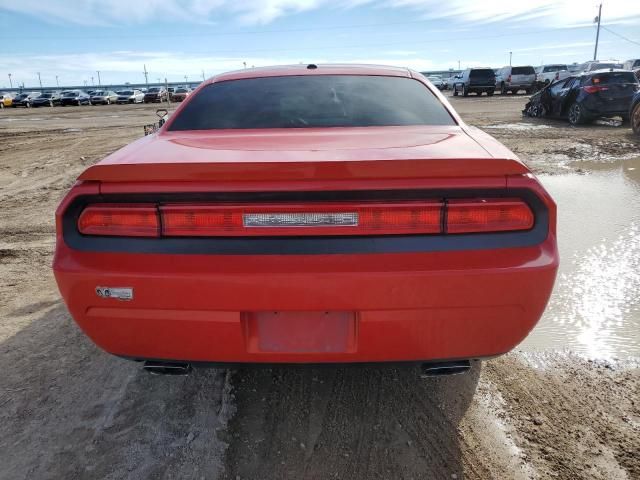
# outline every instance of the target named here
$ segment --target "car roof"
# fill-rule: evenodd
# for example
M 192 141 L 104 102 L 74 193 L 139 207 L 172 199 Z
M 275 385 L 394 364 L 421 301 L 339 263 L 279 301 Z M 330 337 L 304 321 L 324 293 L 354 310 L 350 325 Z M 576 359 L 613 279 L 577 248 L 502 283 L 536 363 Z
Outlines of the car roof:
M 262 67 L 238 70 L 221 74 L 211 78 L 206 82 L 209 83 L 231 80 L 279 76 L 322 75 L 358 75 L 412 77 L 408 68 L 378 65 L 352 64 L 298 64 L 296 65 L 289 65 Z M 312 65 L 316 68 L 308 68 Z

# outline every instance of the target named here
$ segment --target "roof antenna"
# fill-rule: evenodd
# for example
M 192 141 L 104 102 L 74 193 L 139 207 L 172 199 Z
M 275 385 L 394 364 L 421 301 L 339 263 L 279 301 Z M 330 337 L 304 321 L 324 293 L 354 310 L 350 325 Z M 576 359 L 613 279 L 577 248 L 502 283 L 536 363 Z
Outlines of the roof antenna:
M 308 64 L 307 66 L 307 70 L 308 69 L 314 70 L 312 69 L 316 69 L 319 67 L 315 64 Z

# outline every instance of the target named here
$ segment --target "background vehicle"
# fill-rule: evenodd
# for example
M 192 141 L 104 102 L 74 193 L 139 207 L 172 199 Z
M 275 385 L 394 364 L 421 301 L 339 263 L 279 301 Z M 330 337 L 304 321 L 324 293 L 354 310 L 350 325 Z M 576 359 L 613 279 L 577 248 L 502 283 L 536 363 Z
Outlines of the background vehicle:
M 606 117 L 619 116 L 624 119 L 628 118 L 631 102 L 639 87 L 639 83 L 632 71 L 620 70 L 602 70 L 577 75 L 555 82 L 533 96 L 525 108 L 525 113 L 534 116 L 552 116 L 560 118 L 567 118 L 571 124 L 583 124 L 599 117 Z
M 46 92 L 31 101 L 31 106 L 36 107 L 47 106 L 52 107 L 56 105 L 60 105 L 61 99 L 61 95 L 57 92 Z
M 91 103 L 95 105 L 98 104 L 107 104 L 116 103 L 118 96 L 114 91 L 107 90 L 98 91 L 94 92 L 91 96 Z
M 18 95 L 13 99 L 12 103 L 12 107 L 25 107 L 30 108 L 32 105 L 32 101 L 40 96 L 42 94 L 39 92 L 31 92 L 29 93 L 23 93 Z
M 70 90 L 62 93 L 60 104 L 63 106 L 72 105 L 78 105 L 76 106 L 85 105 L 91 105 L 91 101 L 90 97 L 86 92 L 79 90 Z
M 536 79 L 535 69 L 531 66 L 505 66 L 498 70 L 496 77 L 496 85 L 501 94 L 505 94 L 510 91 L 512 94 L 516 94 L 520 90 L 525 90 L 528 95 L 534 90 Z
M 594 61 L 587 61 L 581 65 L 580 72 L 589 72 L 606 69 L 623 69 L 623 64 L 618 62 L 612 61 L 608 62 Z
M 168 96 L 168 91 L 163 87 L 150 87 L 144 95 L 144 100 L 143 98 L 144 103 L 162 102 L 167 100 Z
M 191 91 L 189 88 L 182 87 L 178 87 L 176 88 L 175 88 L 174 92 L 170 93 L 170 99 L 173 101 L 177 102 L 181 102 L 187 98 L 190 95 Z
M 440 90 L 445 90 L 447 87 L 447 83 L 443 80 L 441 76 L 435 75 L 429 75 L 431 76 L 426 76 L 426 77 L 434 86 Z
M 142 103 L 144 100 L 144 93 L 140 90 L 122 90 L 117 92 L 117 98 L 116 102 L 119 104 L 130 103 Z
M 634 70 L 640 68 L 640 59 L 632 59 L 625 61 L 623 65 L 623 69 L 628 70 Z
M 548 64 L 537 67 L 536 72 L 536 81 L 539 85 L 540 89 L 541 88 L 555 81 L 565 79 L 571 74 L 566 64 Z
M 147 368 L 164 368 L 169 362 L 324 363 L 452 360 L 459 369 L 469 368 L 469 359 L 504 354 L 521 341 L 540 318 L 552 289 L 558 264 L 555 229 L 556 205 L 523 163 L 488 134 L 466 125 L 422 75 L 402 68 L 332 65 L 294 66 L 241 70 L 216 77 L 187 100 L 155 134 L 140 139 L 87 169 L 56 211 L 57 239 L 54 273 L 66 305 L 84 332 L 109 353 L 148 361 Z
M 496 86 L 496 79 L 493 69 L 487 68 L 472 68 L 466 70 L 456 77 L 453 83 L 453 95 L 456 96 L 460 93 L 464 96 L 468 96 L 469 93 L 475 93 L 480 96 L 483 92 L 490 96 L 494 94 Z
M 12 106 L 12 103 L 15 96 L 15 94 L 11 93 L 4 93 L 0 95 L 0 108 L 3 108 Z
M 633 131 L 636 136 L 640 137 L 640 91 L 638 91 L 633 98 L 631 104 L 629 111 L 629 117 L 631 125 Z

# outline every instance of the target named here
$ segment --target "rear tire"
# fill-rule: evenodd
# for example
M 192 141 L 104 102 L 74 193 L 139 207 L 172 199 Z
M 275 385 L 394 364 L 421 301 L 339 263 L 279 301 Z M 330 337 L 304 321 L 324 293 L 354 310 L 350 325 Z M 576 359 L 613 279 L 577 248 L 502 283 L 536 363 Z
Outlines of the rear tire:
M 578 125 L 586 123 L 587 120 L 584 114 L 583 108 L 576 101 L 569 107 L 568 117 L 569 123 L 573 125 Z
M 453 88 L 453 96 L 458 96 L 458 93 L 457 86 L 454 85 Z
M 500 93 L 501 95 L 505 95 L 507 94 L 507 90 L 505 85 L 503 82 L 500 87 Z
M 631 112 L 630 117 L 630 121 L 632 129 L 635 135 L 640 137 L 640 101 L 635 106 Z
M 469 93 L 466 87 L 467 86 L 463 84 L 462 87 L 462 96 L 464 97 L 468 97 Z
M 493 96 L 495 92 L 494 90 L 489 90 L 491 91 L 487 91 L 487 95 L 489 96 Z

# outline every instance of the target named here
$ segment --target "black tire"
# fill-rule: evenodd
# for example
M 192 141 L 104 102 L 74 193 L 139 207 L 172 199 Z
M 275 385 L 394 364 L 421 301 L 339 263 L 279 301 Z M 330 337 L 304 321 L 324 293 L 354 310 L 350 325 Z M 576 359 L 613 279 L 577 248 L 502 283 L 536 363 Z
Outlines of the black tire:
M 632 130 L 636 136 L 640 136 L 640 102 L 637 102 L 633 108 L 630 114 L 630 121 Z
M 464 97 L 468 97 L 469 93 L 467 89 L 465 84 L 463 84 L 462 87 L 462 96 Z
M 489 90 L 491 91 L 487 91 L 487 95 L 489 96 L 493 96 L 495 92 L 494 90 Z
M 502 95 L 506 95 L 507 93 L 508 92 L 504 83 L 501 83 L 500 90 L 500 94 Z
M 587 119 L 584 113 L 584 109 L 580 105 L 579 103 L 575 102 L 570 106 L 568 113 L 568 119 L 570 124 L 574 125 L 578 125 L 586 123 Z
M 458 96 L 458 92 L 457 87 L 455 84 L 453 87 L 453 96 Z

